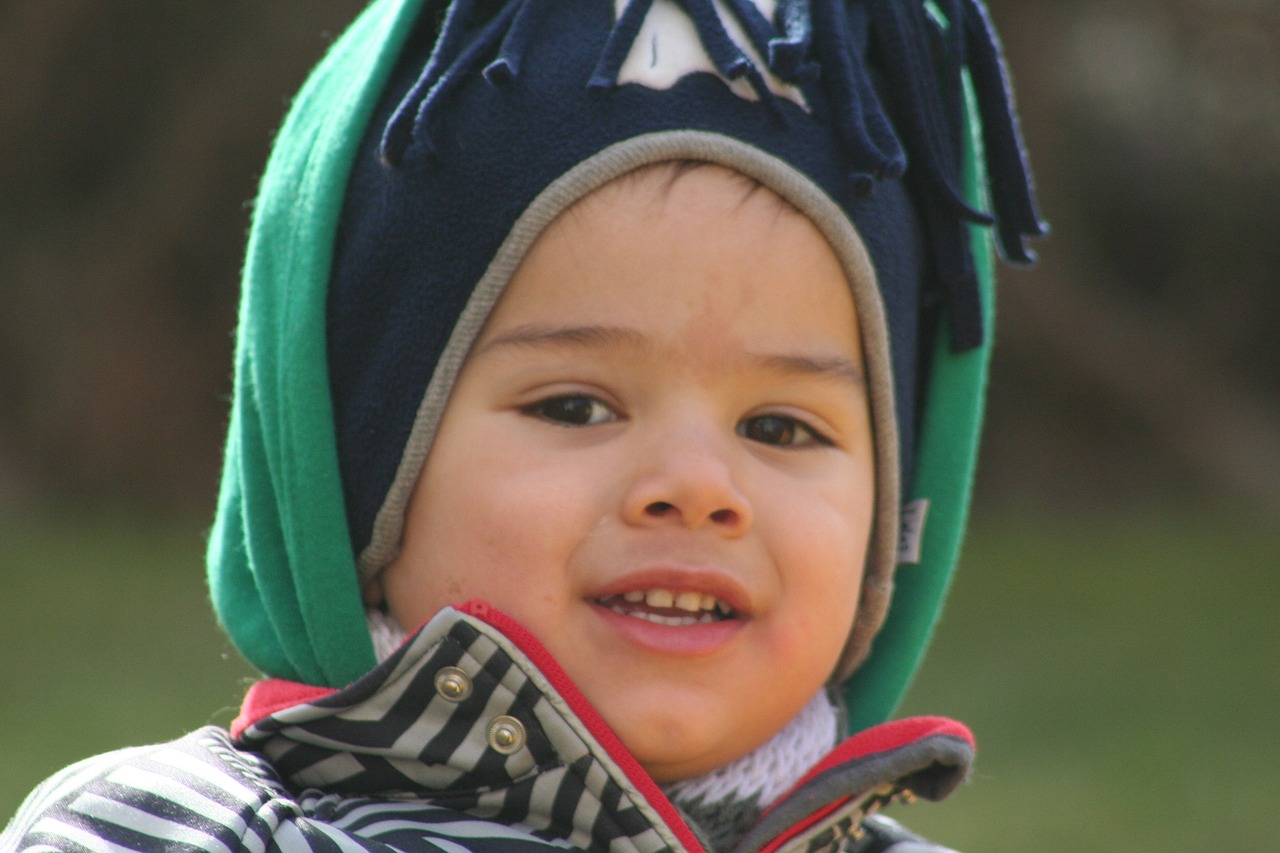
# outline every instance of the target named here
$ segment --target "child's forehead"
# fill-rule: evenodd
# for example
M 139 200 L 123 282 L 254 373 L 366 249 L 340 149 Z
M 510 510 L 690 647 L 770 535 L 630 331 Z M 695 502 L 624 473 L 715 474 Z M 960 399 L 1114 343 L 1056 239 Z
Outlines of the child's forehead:
M 633 281 L 639 289 L 660 293 L 670 289 L 667 279 L 691 268 L 720 279 L 719 290 L 736 293 L 769 270 L 777 276 L 770 289 L 786 291 L 799 289 L 782 260 L 797 264 L 800 255 L 818 257 L 843 280 L 840 259 L 817 224 L 766 184 L 732 168 L 705 161 L 662 161 L 623 173 L 590 190 L 564 210 L 533 240 L 517 269 L 554 264 L 565 278 L 581 278 L 582 296 L 588 300 L 614 288 L 603 285 L 619 280 Z M 524 277 L 517 273 L 506 286 L 503 301 L 510 301 Z M 573 295 L 572 289 L 558 288 L 561 295 Z M 745 258 L 749 266 L 744 277 L 741 264 Z M 795 267 L 795 275 L 803 275 L 806 269 Z M 680 297 L 680 290 L 666 295 Z
M 858 338 L 855 299 L 840 258 L 819 227 L 765 185 L 741 173 L 710 163 L 663 162 L 622 175 L 586 194 L 546 228 L 529 249 L 505 287 L 478 343 L 481 351 L 499 339 L 568 345 L 566 351 L 589 352 L 598 344 L 629 344 L 622 332 L 648 327 L 650 343 L 693 327 L 730 350 L 759 349 L 792 349 L 795 341 L 827 332 L 844 342 Z

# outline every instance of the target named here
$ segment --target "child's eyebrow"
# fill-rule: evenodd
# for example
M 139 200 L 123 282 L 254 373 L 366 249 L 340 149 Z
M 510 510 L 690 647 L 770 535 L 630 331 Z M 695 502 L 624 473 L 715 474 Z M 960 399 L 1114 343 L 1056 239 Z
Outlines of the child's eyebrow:
M 787 354 L 749 354 L 750 359 L 769 370 L 786 374 L 810 375 L 853 385 L 859 388 L 865 388 L 866 382 L 862 369 L 852 361 L 842 356 L 818 356 Z
M 559 347 L 563 346 L 616 347 L 642 352 L 652 349 L 653 342 L 641 332 L 624 326 L 578 326 L 560 327 L 532 323 L 518 326 L 484 343 L 479 352 L 484 353 L 500 347 Z M 759 353 L 748 351 L 744 354 L 745 361 L 774 373 L 813 376 L 863 388 L 866 384 L 864 373 L 857 364 L 842 355 L 799 354 L 791 353 Z
M 481 347 L 480 353 L 504 346 L 552 346 L 572 345 L 602 347 L 622 347 L 641 350 L 650 348 L 651 344 L 646 336 L 634 329 L 616 326 L 583 326 L 563 327 L 549 326 L 531 323 L 518 326 L 488 341 Z

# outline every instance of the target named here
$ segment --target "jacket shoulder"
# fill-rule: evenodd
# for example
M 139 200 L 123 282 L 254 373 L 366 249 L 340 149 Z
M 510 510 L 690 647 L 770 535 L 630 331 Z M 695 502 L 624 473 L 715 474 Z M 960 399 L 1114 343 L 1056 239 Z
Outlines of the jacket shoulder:
M 540 836 L 531 829 L 473 817 L 445 805 L 414 798 L 344 796 L 312 788 L 294 791 L 283 785 L 270 761 L 257 753 L 236 749 L 226 731 L 209 726 L 170 743 L 115 751 L 82 761 L 59 772 L 35 789 L 0 836 L 2 853 L 94 853 L 123 850 L 157 853 L 204 851 L 223 853 L 307 853 L 399 850 L 464 853 L 552 853 L 572 845 Z
M 121 848 L 137 850 L 199 849 L 240 850 L 261 845 L 281 820 L 280 807 L 288 808 L 286 794 L 268 764 L 258 756 L 234 749 L 225 730 L 208 726 L 170 743 L 118 750 L 81 761 L 52 776 L 32 792 L 0 836 L 0 851 L 100 850 Z M 256 835 L 258 843 L 247 840 Z

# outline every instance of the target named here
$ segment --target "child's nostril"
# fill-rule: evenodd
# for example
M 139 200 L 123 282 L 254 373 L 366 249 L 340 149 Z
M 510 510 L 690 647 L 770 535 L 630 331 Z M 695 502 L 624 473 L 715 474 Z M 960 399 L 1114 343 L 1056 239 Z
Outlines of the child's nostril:
M 674 509 L 673 505 L 667 502 L 655 501 L 647 506 L 646 511 L 649 515 L 657 517 L 665 515 Z
M 711 518 L 713 522 L 721 524 L 733 524 L 737 522 L 738 516 L 734 510 L 726 509 L 722 509 L 712 513 Z

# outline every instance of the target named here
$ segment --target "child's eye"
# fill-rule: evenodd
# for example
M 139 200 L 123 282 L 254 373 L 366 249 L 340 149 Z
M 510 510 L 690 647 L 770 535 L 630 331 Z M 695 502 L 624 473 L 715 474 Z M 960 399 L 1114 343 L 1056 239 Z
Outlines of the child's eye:
M 564 395 L 541 400 L 521 409 L 524 413 L 553 423 L 571 426 L 584 426 L 600 424 L 615 420 L 618 416 L 609 406 L 597 399 L 583 395 Z
M 784 447 L 801 447 L 811 445 L 830 445 L 830 441 L 815 430 L 797 419 L 777 414 L 767 414 L 746 418 L 737 427 L 738 434 L 750 440 L 768 445 Z

